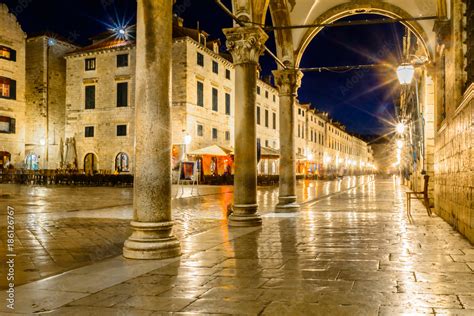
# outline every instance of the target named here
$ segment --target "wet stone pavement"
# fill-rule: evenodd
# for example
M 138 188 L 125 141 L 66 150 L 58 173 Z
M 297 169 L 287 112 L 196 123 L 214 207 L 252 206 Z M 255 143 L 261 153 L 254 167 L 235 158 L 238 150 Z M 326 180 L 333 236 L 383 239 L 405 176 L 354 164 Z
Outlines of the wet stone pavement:
M 171 313 L 179 315 L 210 314 L 285 315 L 396 315 L 407 314 L 474 315 L 474 247 L 439 217 L 428 217 L 421 203 L 414 203 L 412 212 L 415 222 L 409 223 L 405 215 L 404 189 L 393 179 L 377 180 L 305 205 L 297 214 L 265 213 L 262 228 L 229 228 L 223 223 L 202 233 L 182 238 L 183 257 L 156 262 L 130 261 L 117 257 L 48 279 L 17 287 L 17 313 L 44 311 L 51 315 L 161 315 Z
M 6 210 L 8 205 L 14 207 L 16 224 L 15 235 L 15 284 L 19 285 L 61 273 L 121 254 L 123 243 L 131 233 L 129 223 L 132 216 L 132 206 L 133 188 L 117 187 L 31 186 L 9 185 L 0 184 L 0 191 L 0 255 L 5 258 L 6 248 Z M 232 202 L 232 186 L 200 186 L 198 192 L 187 187 L 182 190 L 174 186 L 173 212 L 175 221 L 174 234 L 181 239 L 220 225 L 226 221 L 227 205 Z M 298 188 L 299 200 L 306 201 L 346 189 L 371 180 L 367 177 L 353 178 L 337 181 L 300 181 Z M 271 211 L 277 200 L 278 194 L 276 187 L 261 187 L 259 191 L 259 203 L 263 213 Z M 7 278 L 0 278 L 0 289 L 6 288 Z M 0 275 L 6 275 L 7 265 L 0 265 Z

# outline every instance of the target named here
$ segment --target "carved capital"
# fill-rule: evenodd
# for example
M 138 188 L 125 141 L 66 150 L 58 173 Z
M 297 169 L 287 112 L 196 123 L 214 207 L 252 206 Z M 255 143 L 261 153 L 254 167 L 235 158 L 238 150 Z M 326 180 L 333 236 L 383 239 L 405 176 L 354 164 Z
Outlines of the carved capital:
M 264 44 L 268 38 L 268 36 L 261 28 L 255 27 L 237 27 L 235 28 L 228 28 L 223 30 L 223 31 L 227 39 L 226 45 L 228 50 L 232 55 L 234 65 L 249 63 L 254 63 L 258 64 L 259 58 L 264 53 Z
M 273 71 L 275 81 L 275 85 L 278 87 L 280 96 L 297 96 L 297 91 L 301 85 L 301 81 L 304 74 L 299 70 L 295 69 L 285 69 L 283 70 L 277 70 Z

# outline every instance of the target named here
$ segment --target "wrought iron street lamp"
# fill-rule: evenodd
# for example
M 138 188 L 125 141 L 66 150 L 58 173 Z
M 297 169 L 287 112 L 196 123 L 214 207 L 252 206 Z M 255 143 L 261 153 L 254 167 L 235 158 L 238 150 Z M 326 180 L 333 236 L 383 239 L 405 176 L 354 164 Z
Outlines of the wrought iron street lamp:
M 415 71 L 414 65 L 413 65 L 409 63 L 404 63 L 397 68 L 397 76 L 400 83 L 400 84 L 404 85 L 408 85 L 412 83 L 414 77 Z

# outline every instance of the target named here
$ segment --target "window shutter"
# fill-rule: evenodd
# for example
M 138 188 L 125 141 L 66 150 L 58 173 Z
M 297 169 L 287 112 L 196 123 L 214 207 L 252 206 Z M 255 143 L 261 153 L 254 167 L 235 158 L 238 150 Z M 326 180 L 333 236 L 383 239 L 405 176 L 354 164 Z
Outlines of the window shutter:
M 10 99 L 16 100 L 16 81 L 14 80 L 10 80 Z
M 16 50 L 12 49 L 10 51 L 10 60 L 12 61 L 16 61 Z
M 117 107 L 124 107 L 128 106 L 128 83 L 124 82 L 126 83 L 118 83 L 117 86 Z
M 11 134 L 15 134 L 16 132 L 16 120 L 15 118 L 11 118 L 10 121 L 10 132 Z

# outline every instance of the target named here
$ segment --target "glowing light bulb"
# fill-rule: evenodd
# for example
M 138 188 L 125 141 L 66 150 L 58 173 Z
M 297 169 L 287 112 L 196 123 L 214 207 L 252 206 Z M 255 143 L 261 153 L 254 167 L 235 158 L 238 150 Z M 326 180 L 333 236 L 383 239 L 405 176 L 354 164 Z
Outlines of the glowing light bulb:
M 403 122 L 401 122 L 397 124 L 396 127 L 396 132 L 399 134 L 403 134 L 405 132 L 406 126 Z

